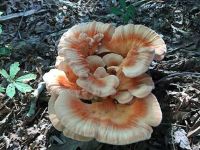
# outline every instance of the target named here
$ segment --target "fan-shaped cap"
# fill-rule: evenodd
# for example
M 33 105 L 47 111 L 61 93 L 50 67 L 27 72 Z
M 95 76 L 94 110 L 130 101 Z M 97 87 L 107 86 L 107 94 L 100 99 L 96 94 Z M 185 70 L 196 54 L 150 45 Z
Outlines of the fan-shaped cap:
M 121 26 L 120 26 L 116 28 L 109 45 L 109 49 L 110 51 L 121 55 L 125 57 L 130 50 L 133 49 L 137 49 L 145 47 L 151 47 L 149 48 L 155 50 L 155 59 L 157 60 L 161 60 L 164 56 L 166 52 L 166 46 L 164 41 L 163 40 L 156 32 L 149 28 L 142 25 L 138 25 L 128 24 L 129 25 Z M 135 53 L 138 55 L 139 55 L 139 53 Z M 134 60 L 137 62 L 137 59 Z
M 65 33 L 63 35 L 60 40 L 59 47 L 58 45 L 59 50 L 63 49 L 64 48 L 71 48 L 79 50 L 81 50 L 82 54 L 85 56 L 87 56 L 93 54 L 99 45 L 100 40 L 103 46 L 105 42 L 107 43 L 112 37 L 112 35 L 115 29 L 111 24 L 105 24 L 100 22 L 92 21 L 94 22 L 85 23 L 81 23 L 72 27 Z
M 104 61 L 103 60 L 100 56 L 94 55 L 90 55 L 92 56 L 88 56 L 86 59 L 89 65 L 90 70 L 92 73 L 99 67 L 104 67 L 105 65 Z
M 95 71 L 93 75 L 94 75 L 95 78 L 103 78 L 109 75 L 106 71 L 104 67 L 98 67 Z
M 76 82 L 80 87 L 84 89 L 90 93 L 92 93 L 92 94 L 100 97 L 104 97 L 115 94 L 116 92 L 116 88 L 117 88 L 119 84 L 119 80 L 116 76 L 112 75 L 108 75 L 110 76 L 107 76 L 103 78 L 97 78 L 93 76 L 87 77 L 89 78 L 81 78 L 77 79 L 77 82 Z
M 76 83 L 70 82 L 63 71 L 56 69 L 51 69 L 49 72 L 44 74 L 43 79 L 45 81 L 47 89 L 52 92 L 57 92 L 55 93 L 59 92 L 59 90 L 63 88 L 78 89 L 78 85 L 77 87 Z
M 93 95 L 89 93 L 83 89 L 80 89 L 76 83 L 72 82 L 70 82 L 66 76 L 66 75 L 63 71 L 56 69 L 51 69 L 49 72 L 44 74 L 43 78 L 46 83 L 46 86 L 49 91 L 53 94 L 58 94 L 61 90 L 65 89 L 69 89 L 75 96 L 84 99 L 89 99 L 93 98 Z
M 146 72 L 148 69 L 150 65 L 153 60 L 154 56 L 154 50 L 148 47 L 141 47 L 143 48 L 134 49 L 130 50 L 127 55 L 127 57 L 126 57 L 121 65 L 122 65 L 122 70 L 125 75 L 125 76 L 130 77 L 136 77 Z
M 112 53 L 110 53 L 104 56 L 102 57 L 104 58 L 102 58 L 104 62 L 106 65 L 106 66 L 110 67 L 108 66 L 116 66 L 120 65 L 123 59 L 123 57 L 121 55 Z
M 122 73 L 119 77 L 120 83 L 118 89 L 120 91 L 128 90 L 133 96 L 140 98 L 147 97 L 145 96 L 149 95 L 154 88 L 154 84 L 152 79 L 149 75 L 145 74 L 142 75 L 135 78 L 129 78 L 125 76 Z
M 93 139 L 94 138 L 87 137 L 80 135 L 76 134 L 71 130 L 66 128 L 63 130 L 63 134 L 68 137 L 72 139 L 75 139 L 79 141 L 89 141 Z
M 82 23 L 81 23 L 72 27 L 66 34 L 65 37 L 68 38 L 74 38 L 72 37 L 76 38 L 80 36 L 80 33 L 84 33 L 88 35 L 88 37 L 93 37 L 99 33 L 103 34 L 104 35 L 104 39 L 105 41 L 109 41 L 110 40 L 115 29 L 115 28 L 112 24 L 104 23 L 93 21 L 94 22 Z
M 54 106 L 55 104 L 55 102 L 58 97 L 58 95 L 54 93 L 51 96 L 51 97 L 48 104 L 48 108 L 49 118 L 51 121 L 53 125 L 57 130 L 62 131 L 63 131 L 63 133 L 64 135 L 73 139 L 76 139 L 80 141 L 88 141 L 93 139 L 91 138 L 85 137 L 74 133 L 70 130 L 66 128 L 62 125 L 55 112 Z
M 55 109 L 54 108 L 55 102 L 58 97 L 58 95 L 54 93 L 52 93 L 51 96 L 50 100 L 49 98 L 48 107 L 49 119 L 50 119 L 53 125 L 57 130 L 62 131 L 63 131 L 64 127 L 61 123 L 59 119 L 57 117 L 55 113 Z
M 86 57 L 82 55 L 81 51 L 76 49 L 66 49 L 68 48 L 60 50 L 60 52 L 65 51 L 62 53 L 67 53 L 64 55 L 63 56 L 67 64 L 73 71 L 73 73 L 79 77 L 88 77 L 88 75 L 90 71 L 88 62 L 86 61 Z
M 133 95 L 128 91 L 121 91 L 117 93 L 114 97 L 120 104 L 124 104 L 128 103 L 133 100 Z
M 151 126 L 156 126 L 160 123 L 162 116 L 161 112 L 160 107 L 156 99 L 152 94 L 142 99 L 134 99 L 133 103 L 129 105 L 116 104 L 112 99 L 108 98 L 101 102 L 94 103 L 90 104 L 86 104 L 82 102 L 78 99 L 66 91 L 62 91 L 56 101 L 54 106 L 56 114 L 59 119 L 66 129 L 73 131 L 76 134 L 88 137 L 94 138 L 98 141 L 111 144 L 120 145 L 128 144 L 148 139 L 150 138 L 152 131 Z
M 105 24 L 98 22 L 93 22 L 87 23 L 83 23 L 75 26 L 70 29 L 61 37 L 60 42 L 58 46 L 58 52 L 59 56 L 64 57 L 64 58 L 68 65 L 78 77 L 88 77 L 89 71 L 90 73 L 88 62 L 87 64 L 86 57 L 91 55 L 95 53 L 96 50 L 102 42 L 103 43 L 108 42 L 111 38 L 112 35 L 114 31 L 114 27 L 110 24 Z
M 70 82 L 75 82 L 76 81 L 78 77 L 73 73 L 72 69 L 68 66 L 66 61 L 65 61 L 64 57 L 58 56 L 56 58 L 56 62 L 55 67 L 59 70 L 64 71 L 67 77 Z

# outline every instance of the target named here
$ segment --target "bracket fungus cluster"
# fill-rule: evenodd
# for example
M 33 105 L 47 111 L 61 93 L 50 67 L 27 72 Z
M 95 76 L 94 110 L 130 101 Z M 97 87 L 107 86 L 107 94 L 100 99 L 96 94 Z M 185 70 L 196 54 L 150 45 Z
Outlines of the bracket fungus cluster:
M 74 26 L 64 33 L 60 40 L 58 47 L 58 54 L 56 62 L 56 69 L 53 69 L 44 75 L 44 80 L 51 95 L 48 106 L 49 117 L 53 125 L 57 130 L 62 131 L 65 136 L 82 141 L 88 141 L 94 139 L 100 142 L 119 145 L 129 144 L 151 138 L 152 128 L 160 124 L 162 117 L 160 106 L 156 98 L 151 92 L 154 87 L 154 83 L 149 75 L 145 73 L 153 60 L 161 60 L 164 56 L 166 52 L 166 45 L 160 36 L 154 31 L 142 25 L 136 25 L 130 24 L 123 26 L 115 27 L 110 24 L 106 24 L 93 21 L 95 22 L 83 23 Z

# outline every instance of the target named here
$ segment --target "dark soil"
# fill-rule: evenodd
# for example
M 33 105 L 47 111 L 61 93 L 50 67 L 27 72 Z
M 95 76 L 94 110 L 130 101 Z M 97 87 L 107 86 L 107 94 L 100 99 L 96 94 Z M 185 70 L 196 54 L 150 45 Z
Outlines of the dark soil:
M 43 150 L 47 149 L 66 150 L 175 150 L 186 149 L 199 150 L 200 146 L 200 27 L 200 0 L 174 0 L 163 1 L 159 0 L 145 1 L 127 0 L 127 5 L 135 5 L 136 11 L 129 23 L 142 24 L 147 26 L 153 29 L 162 36 L 167 45 L 168 51 L 164 60 L 157 62 L 153 62 L 149 72 L 155 82 L 155 88 L 153 92 L 156 96 L 161 106 L 163 114 L 163 119 L 161 125 L 155 128 L 151 139 L 146 141 L 124 146 L 117 146 L 100 143 L 95 141 L 87 142 L 78 142 L 65 137 L 53 127 L 48 118 L 47 105 L 49 94 L 44 90 L 39 96 L 36 107 L 36 112 L 32 117 L 27 116 L 33 98 L 30 93 L 25 94 L 17 93 L 13 99 L 9 99 L 5 94 L 0 94 L 0 149 L 16 150 L 25 149 Z M 28 72 L 37 74 L 37 79 L 29 84 L 36 89 L 38 85 L 42 80 L 43 74 L 53 68 L 57 54 L 57 45 L 60 37 L 67 29 L 80 22 L 86 22 L 94 20 L 119 25 L 124 24 L 123 18 L 110 13 L 110 8 L 114 6 L 119 6 L 116 0 L 109 1 L 105 0 L 31 0 L 0 0 L 0 9 L 3 13 L 2 17 L 10 14 L 11 18 L 0 18 L 0 23 L 3 27 L 3 32 L 0 36 L 0 47 L 10 47 L 12 53 L 7 56 L 0 55 L 0 68 L 8 69 L 11 64 L 16 61 L 20 63 L 21 73 Z M 5 79 L 0 76 L 0 84 L 7 85 Z M 22 16 L 14 17 L 14 13 L 24 12 Z M 35 10 L 34 14 L 26 15 L 29 10 Z

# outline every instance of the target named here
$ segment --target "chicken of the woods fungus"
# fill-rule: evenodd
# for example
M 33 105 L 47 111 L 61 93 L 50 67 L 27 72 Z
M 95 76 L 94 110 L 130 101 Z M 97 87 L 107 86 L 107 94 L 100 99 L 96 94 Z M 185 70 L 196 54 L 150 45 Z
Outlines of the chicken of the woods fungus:
M 123 26 L 115 27 L 111 24 L 107 24 L 95 22 L 83 23 L 74 26 L 64 33 L 60 40 L 58 47 L 58 54 L 55 66 L 57 67 L 45 74 L 43 78 L 51 95 L 48 105 L 49 117 L 53 125 L 57 130 L 62 131 L 64 135 L 70 138 L 81 141 L 88 141 L 94 139 L 100 142 L 118 145 L 123 145 L 145 140 L 150 138 L 154 127 L 160 124 L 162 117 L 160 106 L 156 98 L 151 92 L 154 87 L 154 84 L 151 77 L 145 73 L 153 60 L 162 60 L 166 52 L 166 46 L 162 38 L 156 32 L 149 28 L 142 25 L 136 25 L 130 24 Z

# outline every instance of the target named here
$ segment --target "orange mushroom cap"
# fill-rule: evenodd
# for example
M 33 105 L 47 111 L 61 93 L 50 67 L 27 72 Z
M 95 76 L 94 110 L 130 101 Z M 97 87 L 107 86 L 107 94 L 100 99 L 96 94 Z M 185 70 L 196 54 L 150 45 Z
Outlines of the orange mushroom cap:
M 90 55 L 92 56 L 88 56 L 86 59 L 89 65 L 90 70 L 91 72 L 95 72 L 98 67 L 104 67 L 105 65 L 105 64 L 102 58 L 96 55 Z
M 133 103 L 129 105 L 117 104 L 111 99 L 107 97 L 105 101 L 89 104 L 87 104 L 82 102 L 74 96 L 70 94 L 67 90 L 63 90 L 59 95 L 54 105 L 55 113 L 57 117 L 65 128 L 65 129 L 73 131 L 75 134 L 84 136 L 85 137 L 95 138 L 98 141 L 111 144 L 120 145 L 128 144 L 148 139 L 150 138 L 152 131 L 152 126 L 156 126 L 160 123 L 162 116 L 161 110 L 156 98 L 153 94 L 151 94 L 144 98 L 140 99 L 135 99 Z
M 114 27 L 110 24 L 105 24 L 98 22 L 93 22 L 87 23 L 83 23 L 75 26 L 70 29 L 61 37 L 60 42 L 58 46 L 58 52 L 59 56 L 63 56 L 75 74 L 79 77 L 88 77 L 89 71 L 89 66 L 85 58 L 95 53 L 95 52 L 100 45 L 105 43 L 110 40 L 114 31 Z
M 87 141 L 92 140 L 92 138 L 86 137 L 76 134 L 71 130 L 68 129 L 64 127 L 60 121 L 57 116 L 54 108 L 55 102 L 58 97 L 58 95 L 54 93 L 53 93 L 49 101 L 48 106 L 49 119 L 50 119 L 53 125 L 57 130 L 62 131 L 63 131 L 63 133 L 64 135 L 74 139 L 76 139 L 80 141 Z
M 58 70 L 64 71 L 67 77 L 70 82 L 75 82 L 76 81 L 78 77 L 74 74 L 72 70 L 68 65 L 64 58 L 65 57 L 57 56 L 56 60 L 56 64 L 55 65 Z
M 117 77 L 113 75 L 108 75 L 110 76 L 107 76 L 103 78 L 97 78 L 93 76 L 93 77 L 91 76 L 87 78 L 81 78 L 77 79 L 76 83 L 82 88 L 90 93 L 92 93 L 92 94 L 100 97 L 104 97 L 112 95 L 116 93 L 116 88 L 118 87 L 119 83 L 119 81 Z
M 95 71 L 93 75 L 95 76 L 93 77 L 99 78 L 103 78 L 109 75 L 106 71 L 107 70 L 103 67 L 98 67 Z
M 126 57 L 123 62 L 122 65 L 123 70 L 122 70 L 127 77 L 135 77 L 142 74 L 147 71 L 148 68 L 153 59 L 162 59 L 166 51 L 166 46 L 164 42 L 160 36 L 154 31 L 142 25 L 135 25 L 129 24 L 125 26 L 120 26 L 115 29 L 111 24 L 105 24 L 98 22 L 91 22 L 89 23 L 84 23 L 77 25 L 73 27 L 67 32 L 62 36 L 58 47 L 59 51 L 58 52 L 59 56 L 64 57 L 66 61 L 73 71 L 78 77 L 88 77 L 89 73 L 89 65 L 85 58 L 96 53 L 98 54 L 98 51 L 109 51 L 120 55 Z M 108 62 L 109 55 L 103 59 Z M 120 58 L 115 57 L 118 61 Z
M 49 72 L 44 74 L 43 79 L 46 83 L 46 85 L 47 89 L 52 93 L 50 94 L 57 94 L 64 89 L 68 89 L 77 97 L 84 99 L 92 99 L 93 97 L 93 95 L 92 95 L 83 89 L 80 88 L 76 83 L 72 82 L 69 81 L 66 75 L 63 71 L 56 69 L 51 69 Z
M 57 130 L 62 131 L 63 131 L 64 127 L 61 123 L 59 119 L 58 119 L 56 114 L 55 113 L 55 109 L 54 108 L 55 102 L 58 97 L 58 95 L 54 93 L 52 95 L 51 93 L 51 98 L 49 99 L 48 106 L 49 119 L 50 119 L 53 125 Z
M 128 103 L 133 100 L 133 95 L 128 91 L 119 91 L 114 97 L 120 104 L 124 104 Z
M 69 81 L 64 72 L 60 70 L 56 69 L 51 69 L 49 72 L 44 74 L 43 79 L 45 81 L 47 89 L 51 92 L 53 92 L 57 93 L 63 88 L 78 89 L 78 86 L 74 83 Z
M 121 82 L 119 85 L 118 90 L 121 91 L 126 91 L 126 90 L 130 92 L 133 96 L 140 98 L 147 97 L 145 96 L 149 95 L 154 88 L 154 84 L 152 79 L 149 75 L 145 74 L 139 76 L 134 78 L 129 78 L 122 74 L 118 77 Z
M 150 138 L 152 131 L 152 126 L 157 126 L 161 122 L 162 116 L 161 110 L 156 98 L 151 92 L 154 87 L 154 84 L 150 76 L 145 73 L 148 69 L 153 59 L 161 60 L 166 52 L 166 45 L 160 36 L 152 30 L 142 25 L 135 25 L 129 24 L 125 26 L 114 27 L 110 24 L 104 24 L 96 21 L 88 23 L 83 23 L 75 26 L 68 30 L 61 38 L 58 47 L 58 56 L 56 62 L 56 69 L 52 69 L 42 77 L 46 83 L 47 88 L 51 93 L 51 97 L 48 105 L 49 117 L 53 125 L 66 136 L 77 140 L 86 141 L 93 139 L 106 143 L 119 145 L 128 144 L 148 139 Z M 86 104 L 83 100 L 90 100 L 93 104 Z
M 102 58 L 107 67 L 114 66 L 119 66 L 123 60 L 123 57 L 121 55 L 113 53 L 110 53 L 104 56 L 102 57 L 104 58 Z
M 138 49 L 144 47 L 150 47 L 150 49 L 154 49 L 155 51 L 155 59 L 157 60 L 161 60 L 164 56 L 166 52 L 166 46 L 164 41 L 163 40 L 156 32 L 149 28 L 143 25 L 139 25 L 127 24 L 129 25 L 121 26 L 120 26 L 116 28 L 111 40 L 109 44 L 109 49 L 110 51 L 121 55 L 124 57 L 126 57 L 127 53 L 132 49 Z M 136 54 L 139 55 L 140 53 Z
M 83 56 L 80 50 L 74 49 L 69 49 L 65 48 L 67 49 L 61 49 L 65 52 L 62 53 L 67 53 L 63 56 L 65 59 L 65 60 L 68 65 L 73 71 L 73 73 L 79 77 L 88 77 L 89 71 L 90 71 L 89 69 L 89 65 L 86 60 L 85 56 Z M 61 53 L 61 50 L 60 51 Z
M 124 60 L 122 64 L 121 63 L 123 73 L 128 77 L 136 77 L 146 72 L 148 69 L 154 57 L 154 53 L 155 53 L 154 49 L 150 49 L 149 47 L 144 47 L 136 49 L 132 49 L 128 52 L 127 56 Z

